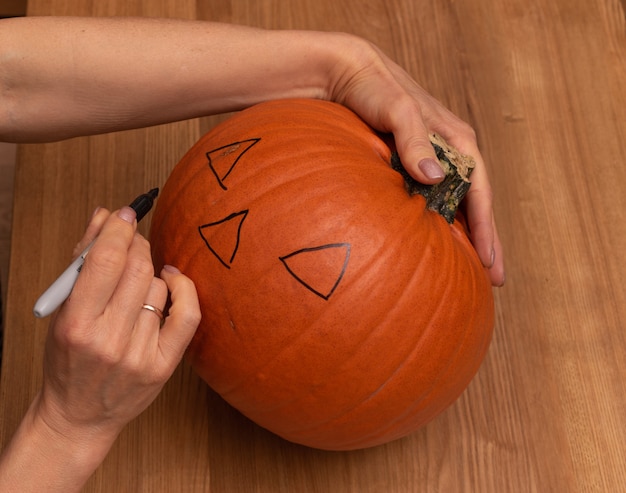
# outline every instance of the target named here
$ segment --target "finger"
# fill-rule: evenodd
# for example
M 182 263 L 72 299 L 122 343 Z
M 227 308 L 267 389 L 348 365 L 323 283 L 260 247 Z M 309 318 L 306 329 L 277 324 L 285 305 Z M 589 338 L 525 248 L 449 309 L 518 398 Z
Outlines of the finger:
M 476 165 L 471 175 L 471 186 L 464 200 L 467 218 L 473 244 L 483 265 L 490 270 L 491 283 L 499 287 L 504 281 L 504 268 L 502 248 L 497 232 L 493 210 L 493 194 L 484 160 L 479 150 L 475 132 L 471 127 L 451 114 L 444 114 L 447 124 L 441 128 L 436 129 L 448 142 L 463 154 L 471 156 L 474 160 Z
M 478 199 L 478 206 L 472 201 L 470 196 L 470 200 L 467 204 L 466 211 L 471 240 L 483 266 L 489 270 L 489 274 L 490 280 L 493 286 L 503 286 L 505 277 L 502 246 L 499 239 L 492 212 L 487 210 L 489 206 L 483 203 L 482 198 Z M 488 213 L 490 214 L 489 219 L 483 219 Z M 481 208 L 485 209 L 481 213 Z
M 152 350 L 158 344 L 159 332 L 164 320 L 163 312 L 167 300 L 168 292 L 166 283 L 161 278 L 153 277 L 144 301 L 139 307 L 139 313 L 134 326 L 133 337 L 139 347 L 146 348 L 141 350 L 146 354 L 153 351 Z
M 503 249 L 494 220 L 494 249 L 495 255 L 494 262 L 490 270 L 490 278 L 493 286 L 501 287 L 504 286 L 506 278 L 504 261 Z
M 128 249 L 125 266 L 118 283 L 105 310 L 109 315 L 109 320 L 114 321 L 113 326 L 132 328 L 140 316 L 141 308 L 146 301 L 154 278 L 154 270 L 148 241 L 138 233 L 134 234 L 133 240 Z M 156 306 L 161 305 L 160 301 Z
M 493 213 L 493 196 L 491 188 L 486 178 L 486 170 L 478 153 L 477 154 L 479 162 L 472 176 L 472 185 L 465 199 L 466 203 L 466 213 L 472 242 L 483 265 L 489 269 L 491 282 L 495 286 L 503 286 L 505 278 L 503 252 L 502 245 L 499 238 Z
M 467 218 L 473 244 L 483 265 L 489 269 L 493 266 L 495 259 L 495 255 L 494 242 L 495 238 L 491 191 L 477 180 L 472 179 L 472 185 L 465 199 L 467 206 Z M 479 172 L 479 168 L 475 171 Z
M 63 307 L 64 312 L 71 312 L 80 320 L 93 320 L 103 313 L 109 301 L 115 290 L 125 268 L 128 250 L 133 241 L 136 226 L 135 213 L 132 209 L 125 207 L 108 217 L 86 259 L 70 296 Z
M 162 315 L 167 299 L 168 291 L 166 283 L 161 278 L 153 277 L 145 300 L 142 306 L 146 305 L 160 310 Z M 162 319 L 157 312 L 151 311 L 149 308 L 141 310 L 140 314 L 143 318 L 152 322 L 155 320 L 159 320 L 159 326 Z
M 72 259 L 76 259 L 95 238 L 97 237 L 109 216 L 110 216 L 110 212 L 106 209 L 98 207 L 94 212 L 91 218 L 83 237 L 74 248 L 72 255 Z
M 174 267 L 166 265 L 161 272 L 161 278 L 166 282 L 171 294 L 171 304 L 168 315 L 161 330 L 159 343 L 163 359 L 169 364 L 172 371 L 181 359 L 194 334 L 201 319 L 201 315 L 198 297 L 195 286 L 191 280 Z
M 392 121 L 391 128 L 401 162 L 409 174 L 420 183 L 427 184 L 434 184 L 439 182 L 446 176 L 438 161 L 433 147 L 430 141 L 428 130 L 424 123 L 419 105 L 411 97 L 400 105 L 391 109 Z

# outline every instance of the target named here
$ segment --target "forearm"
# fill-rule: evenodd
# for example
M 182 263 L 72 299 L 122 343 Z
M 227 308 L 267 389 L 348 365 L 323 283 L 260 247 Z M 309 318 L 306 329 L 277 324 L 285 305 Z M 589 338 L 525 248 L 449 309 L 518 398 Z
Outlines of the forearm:
M 0 138 L 16 141 L 54 140 L 80 135 L 146 126 L 240 109 L 264 100 L 288 97 L 327 98 L 332 89 L 332 65 L 339 55 L 338 40 L 348 40 L 347 36 L 314 32 L 272 31 L 215 23 L 158 19 L 26 18 L 0 21 Z
M 36 411 L 37 399 L 29 409 L 9 444 L 5 448 L 0 456 L 0 491 L 39 492 L 44 490 L 51 493 L 58 492 L 69 493 L 73 491 L 79 491 L 104 458 L 116 437 L 103 438 L 94 436 L 99 430 L 89 430 L 89 436 L 71 435 L 62 436 L 47 426 Z
M 472 176 L 473 186 L 467 197 L 469 225 L 475 247 L 494 284 L 502 285 L 504 277 L 501 248 L 493 220 L 491 189 L 474 131 L 435 100 L 400 67 L 367 41 L 345 34 L 304 31 L 271 31 L 232 25 L 192 21 L 145 19 L 58 18 L 49 17 L 0 20 L 0 140 L 26 142 L 59 140 L 71 137 L 142 127 L 241 109 L 266 100 L 293 97 L 328 99 L 347 106 L 376 130 L 392 134 L 402 163 L 412 177 L 424 184 L 438 183 L 444 177 L 427 134 L 436 131 L 460 151 L 474 157 L 479 163 Z

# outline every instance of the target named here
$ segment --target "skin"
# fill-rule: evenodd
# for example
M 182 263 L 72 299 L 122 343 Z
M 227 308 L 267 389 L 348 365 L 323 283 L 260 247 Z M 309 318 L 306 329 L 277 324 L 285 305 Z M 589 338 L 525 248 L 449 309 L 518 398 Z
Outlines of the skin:
M 43 484 L 49 492 L 78 491 L 104 458 L 124 426 L 142 412 L 156 397 L 177 366 L 200 321 L 198 299 L 193 282 L 172 266 L 165 266 L 158 279 L 154 276 L 149 244 L 136 230 L 135 212 L 126 207 L 112 214 L 101 208 L 94 216 L 79 246 L 89 244 L 97 235 L 97 240 L 86 259 L 72 294 L 52 318 L 45 347 L 43 385 L 32 403 L 14 436 L 0 458 L 0 491 L 40 492 Z M 170 291 L 172 305 L 163 325 L 155 314 L 141 308 L 143 302 L 162 308 Z
M 272 31 L 215 23 L 157 19 L 113 19 L 44 17 L 0 20 L 0 140 L 15 142 L 43 142 L 141 127 L 242 109 L 263 101 L 290 97 L 319 98 L 345 104 L 377 130 L 393 133 L 402 162 L 413 177 L 423 183 L 435 183 L 443 179 L 427 134 L 435 131 L 462 152 L 473 156 L 477 163 L 465 204 L 473 244 L 494 285 L 504 284 L 503 258 L 492 209 L 492 192 L 474 131 L 428 94 L 408 74 L 371 43 L 348 34 L 294 31 Z M 51 319 L 45 348 L 43 384 L 13 437 L 0 456 L 0 491 L 49 491 L 78 492 L 108 452 L 123 427 L 151 403 L 176 368 L 201 318 L 194 284 L 174 267 L 168 266 L 155 278 L 148 242 L 137 233 L 134 211 L 124 208 L 112 214 L 104 208 L 96 211 L 74 255 L 97 237 L 72 294 Z M 155 314 L 140 307 L 145 303 L 163 308 L 169 293 L 172 303 L 163 327 Z
M 498 286 L 504 283 L 503 255 L 493 216 L 493 197 L 484 162 L 478 148 L 474 130 L 444 107 L 421 87 L 400 67 L 369 42 L 348 34 L 301 31 L 271 31 L 241 26 L 192 21 L 148 19 L 53 18 L 12 18 L 0 22 L 0 140 L 20 142 L 39 142 L 147 126 L 206 115 L 238 110 L 266 100 L 291 97 L 317 98 L 336 101 L 352 109 L 374 128 L 394 135 L 401 159 L 410 174 L 421 183 L 436 183 L 444 177 L 428 139 L 428 132 L 437 132 L 462 152 L 473 156 L 478 163 L 472 177 L 473 185 L 465 201 L 472 240 L 483 265 L 488 269 L 492 284 Z

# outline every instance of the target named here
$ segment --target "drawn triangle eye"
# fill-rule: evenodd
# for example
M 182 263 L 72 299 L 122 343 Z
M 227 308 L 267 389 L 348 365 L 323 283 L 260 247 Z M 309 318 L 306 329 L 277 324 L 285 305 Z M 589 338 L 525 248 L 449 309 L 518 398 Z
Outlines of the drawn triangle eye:
M 242 156 L 256 144 L 260 141 L 260 138 L 254 138 L 230 144 L 217 148 L 206 153 L 209 166 L 216 178 L 220 186 L 224 190 L 228 190 L 224 182 L 228 177 L 238 163 Z
M 351 245 L 347 243 L 334 243 L 300 250 L 279 258 L 291 275 L 305 287 L 327 301 L 338 286 L 344 275 L 349 261 Z
M 239 245 L 241 233 L 242 225 L 248 214 L 249 210 L 244 210 L 232 214 L 218 221 L 199 226 L 198 230 L 207 247 L 226 268 L 230 269 L 236 255 Z

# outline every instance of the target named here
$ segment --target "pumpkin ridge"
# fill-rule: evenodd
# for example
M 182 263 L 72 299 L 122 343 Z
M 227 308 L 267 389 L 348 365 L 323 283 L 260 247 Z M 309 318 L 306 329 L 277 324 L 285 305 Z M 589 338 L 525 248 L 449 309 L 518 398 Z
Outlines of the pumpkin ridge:
M 403 420 L 408 416 L 412 418 L 410 428 L 412 428 L 412 422 L 414 421 L 412 413 L 422 402 L 430 398 L 437 385 L 447 374 L 447 370 L 451 368 L 462 351 L 469 336 L 468 332 L 466 331 L 463 338 L 463 342 L 459 343 L 454 353 L 448 360 L 448 364 L 439 372 L 438 376 L 432 383 L 426 391 L 420 394 L 418 398 L 405 408 L 404 412 L 382 426 L 371 430 L 369 433 L 360 435 L 358 439 L 353 441 L 344 441 L 336 448 L 339 450 L 350 450 L 360 448 L 363 446 L 369 447 L 377 444 L 371 441 L 372 437 L 385 436 L 385 441 L 395 440 L 406 435 L 406 425 Z M 320 426 L 333 424 L 333 420 L 322 422 L 318 426 L 296 431 L 299 440 L 306 441 L 314 441 Z M 448 408 L 460 395 L 455 394 L 435 412 L 429 412 L 430 416 L 425 421 L 421 421 L 422 425 L 426 424 L 436 417 L 439 413 Z M 477 368 L 469 380 L 470 382 L 476 376 Z M 338 417 L 348 419 L 347 414 L 336 416 Z M 396 434 L 395 438 L 390 438 L 394 429 Z M 358 405 L 367 404 L 369 398 Z M 397 370 L 401 370 L 404 366 L 399 366 Z M 350 411 L 358 409 L 357 405 L 356 407 Z M 411 358 L 406 358 L 404 363 Z M 303 430 L 308 433 L 302 434 Z M 374 393 L 371 398 L 375 397 Z
M 396 438 L 400 438 L 406 434 L 403 429 L 407 426 L 403 424 L 408 416 L 413 418 L 412 413 L 423 401 L 429 398 L 438 385 L 447 375 L 447 370 L 453 367 L 459 354 L 461 354 L 467 340 L 470 335 L 466 333 L 465 337 L 463 338 L 463 342 L 458 345 L 453 357 L 450 357 L 449 362 L 441 372 L 433 383 L 428 392 L 406 409 L 405 413 L 398 416 L 384 427 L 373 431 L 369 436 L 365 435 L 350 443 L 344 443 L 343 446 L 350 448 L 359 448 L 361 443 L 368 443 L 368 439 L 375 436 L 385 435 L 391 430 L 396 429 L 400 429 Z M 433 419 L 441 412 L 448 408 L 465 390 L 465 389 L 474 378 L 478 370 L 478 367 L 474 369 L 471 377 L 459 394 L 451 395 L 447 402 L 440 404 L 440 409 L 433 413 L 431 415 L 423 424 L 430 422 Z M 485 344 L 489 342 L 490 338 L 486 338 Z
M 364 343 L 373 337 L 377 333 L 387 329 L 383 323 L 370 321 L 370 330 L 363 334 L 354 344 L 354 350 L 347 354 L 343 364 L 337 368 L 341 374 L 343 367 L 357 356 Z M 357 402 L 352 402 L 332 416 L 315 423 L 311 422 L 311 428 L 316 428 L 325 423 L 329 423 L 336 419 L 341 417 L 356 409 L 372 397 L 368 391 L 364 391 L 368 393 L 365 397 Z M 390 373 L 389 377 L 378 388 L 382 389 L 391 378 L 406 362 L 417 349 L 423 340 L 421 339 L 430 334 L 422 331 L 419 338 L 412 342 L 412 348 L 407 351 L 406 355 Z M 263 409 L 262 415 L 271 414 L 284 408 L 291 406 L 299 401 L 306 400 L 307 391 L 303 390 L 298 396 L 282 402 L 276 406 Z M 425 261 L 422 256 L 417 267 L 407 276 L 412 279 L 409 281 L 403 280 L 410 288 L 410 283 L 420 283 L 419 278 L 424 277 L 424 272 L 419 272 L 424 268 Z M 381 318 L 394 318 L 395 311 L 406 304 L 397 298 Z M 299 342 L 300 338 L 290 341 L 290 345 L 285 347 L 285 351 L 294 350 L 293 346 Z M 389 250 L 389 244 L 384 243 L 379 246 L 379 251 Z M 399 293 L 403 297 L 408 295 L 411 289 L 405 289 Z M 305 428 L 283 429 L 291 432 L 309 429 Z M 396 237 L 393 244 L 403 243 L 402 239 Z M 432 321 L 433 315 L 423 323 L 427 326 Z M 376 259 L 381 259 L 380 262 L 384 262 L 383 256 L 377 254 Z M 448 283 L 443 283 L 447 290 L 449 287 Z M 315 330 L 315 325 L 306 330 Z M 367 270 L 372 264 L 363 267 Z M 431 230 L 428 235 L 436 234 Z M 307 337 L 305 332 L 302 337 Z M 377 270 L 376 266 L 371 269 Z M 277 359 L 281 356 L 277 355 Z
M 314 439 L 320 427 L 330 426 L 349 420 L 348 416 L 375 398 L 394 378 L 406 366 L 407 362 L 415 359 L 414 354 L 420 350 L 424 339 L 432 336 L 431 331 L 439 328 L 432 325 L 432 320 L 439 318 L 438 313 L 446 306 L 445 301 L 449 295 L 449 291 L 455 287 L 457 283 L 455 279 L 449 279 L 448 282 L 441 283 L 444 289 L 443 294 L 437 298 L 440 300 L 435 310 L 431 312 L 430 323 L 426 325 L 427 330 L 422 330 L 417 340 L 413 342 L 412 348 L 377 389 L 359 402 L 327 419 L 315 423 L 311 423 L 311 427 L 285 430 L 292 434 L 305 437 L 305 439 Z M 396 421 L 400 421 L 405 416 L 410 414 L 412 410 L 429 397 L 437 386 L 439 378 L 431 382 L 430 386 L 422 391 L 416 399 L 406 406 L 406 412 L 387 424 L 389 425 L 372 430 L 370 434 L 361 437 L 364 442 L 370 437 L 385 434 L 386 429 L 392 429 L 396 427 Z M 444 373 L 449 368 L 463 348 L 464 342 L 469 335 L 468 331 L 459 330 L 463 337 L 463 342 L 458 343 L 454 351 L 448 358 L 448 363 L 439 370 L 438 374 Z M 411 289 L 402 291 L 403 297 Z M 344 442 L 344 446 L 351 447 L 351 445 Z M 399 299 L 397 305 L 403 305 Z M 452 272 L 457 272 L 453 269 L 448 269 Z
M 314 436 L 319 428 L 328 425 L 345 420 L 349 414 L 358 411 L 360 407 L 366 405 L 385 389 L 397 374 L 406 366 L 407 362 L 411 361 L 415 359 L 414 354 L 424 349 L 422 345 L 425 339 L 432 336 L 431 330 L 437 329 L 426 324 L 426 330 L 421 330 L 418 338 L 412 342 L 412 346 L 379 386 L 373 392 L 369 392 L 358 402 L 351 403 L 349 408 L 345 408 L 341 411 L 330 417 L 321 421 L 312 423 L 310 427 L 286 430 L 292 433 L 302 434 Z M 420 398 L 415 402 L 419 402 L 426 398 L 431 392 L 436 383 L 435 381 L 431 386 L 420 394 Z M 445 304 L 442 302 L 431 316 L 431 321 Z M 379 330 L 384 330 L 377 326 L 373 328 L 364 340 L 368 339 L 370 335 Z M 402 291 L 402 296 L 405 296 L 408 290 Z M 378 431 L 372 431 L 372 435 L 376 435 Z M 443 283 L 447 286 L 450 285 Z
M 480 346 L 483 353 L 487 350 L 492 334 L 488 331 L 472 331 L 466 330 L 461 332 L 463 338 L 456 346 L 454 353 L 447 359 L 448 363 L 438 373 L 437 379 L 433 382 L 428 391 L 419 399 L 409 406 L 404 414 L 398 416 L 393 422 L 389 422 L 388 426 L 372 433 L 371 436 L 383 434 L 388 430 L 395 428 L 403 428 L 402 420 L 411 415 L 412 411 L 421 404 L 422 401 L 428 398 L 437 387 L 438 384 L 446 377 L 449 370 L 453 368 L 459 356 L 463 351 L 470 337 L 475 341 L 475 332 L 483 333 L 484 337 Z M 452 395 L 448 401 L 442 405 L 440 410 L 435 413 L 430 413 L 434 415 L 427 421 L 432 420 L 438 414 L 450 406 L 465 390 L 465 389 L 474 378 L 479 368 L 479 364 L 475 364 L 471 371 L 466 385 L 463 385 L 459 394 Z M 471 320 L 468 320 L 467 326 L 471 326 L 473 321 L 478 317 L 478 313 L 471 311 Z M 479 284 L 477 276 L 472 276 L 473 284 Z M 362 436 L 355 444 L 360 441 L 367 442 L 367 436 Z M 474 297 L 476 297 L 476 290 L 467 290 Z M 351 448 L 354 444 L 346 444 Z
M 306 344 L 301 343 L 303 339 L 307 339 L 311 332 L 319 330 L 318 323 L 313 323 L 307 326 L 306 330 L 298 332 L 294 337 L 284 341 L 284 344 L 280 352 L 276 353 L 263 364 L 258 366 L 252 371 L 241 377 L 235 385 L 220 393 L 223 398 L 228 401 L 228 396 L 238 391 L 244 386 L 249 384 L 254 378 L 255 374 L 261 373 L 287 353 L 294 350 L 294 345 L 299 345 L 306 349 Z M 262 414 L 271 414 L 289 405 L 307 395 L 305 389 L 299 397 L 284 401 L 271 408 L 264 408 Z M 371 335 L 379 330 L 381 323 L 375 323 L 365 335 L 359 339 L 359 343 L 369 339 Z M 359 345 L 355 344 L 354 351 L 350 352 L 349 358 L 359 351 Z M 379 251 L 383 251 L 388 247 L 384 244 L 379 245 Z M 381 314 L 380 319 L 385 318 L 386 314 Z M 361 267 L 367 271 L 368 266 Z M 377 259 L 382 257 L 377 255 Z M 348 279 L 347 284 L 351 283 Z M 356 276 L 360 277 L 357 272 Z M 384 260 L 379 261 L 384 263 Z

